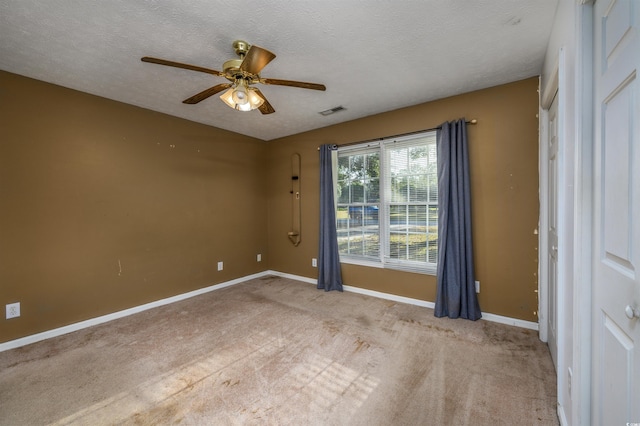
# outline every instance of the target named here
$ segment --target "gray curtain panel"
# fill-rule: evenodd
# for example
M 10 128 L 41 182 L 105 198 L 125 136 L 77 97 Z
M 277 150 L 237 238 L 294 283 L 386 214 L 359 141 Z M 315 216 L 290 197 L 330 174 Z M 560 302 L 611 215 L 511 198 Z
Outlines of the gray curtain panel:
M 475 321 L 482 317 L 475 289 L 474 269 L 472 243 L 469 164 L 466 124 L 464 119 L 443 123 L 437 133 L 438 205 L 438 244 L 437 289 L 435 308 L 435 317 L 463 318 Z
M 337 290 L 338 291 L 343 291 L 337 240 L 336 221 L 333 180 L 332 151 L 336 146 L 324 144 L 320 148 L 320 227 L 319 244 L 318 267 L 318 279 L 317 288 L 327 291 Z

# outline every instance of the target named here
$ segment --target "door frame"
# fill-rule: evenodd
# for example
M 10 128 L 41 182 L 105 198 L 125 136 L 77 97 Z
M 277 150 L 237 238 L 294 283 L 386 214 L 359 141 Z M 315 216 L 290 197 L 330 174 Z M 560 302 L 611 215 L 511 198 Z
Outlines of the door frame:
M 559 87 L 559 73 L 561 61 L 564 69 L 563 50 L 561 49 L 549 81 L 546 86 L 541 92 L 540 101 L 540 118 L 539 170 L 540 189 L 539 194 L 540 214 L 538 236 L 539 269 L 538 274 L 538 309 L 539 337 L 541 341 L 548 342 L 549 334 L 548 324 L 549 312 L 549 284 L 548 277 L 549 267 L 548 256 L 549 198 L 548 162 L 549 158 L 549 109 L 555 97 L 558 96 L 558 115 L 561 110 Z M 558 138 L 560 144 L 560 120 L 558 116 Z
M 567 150 L 567 88 L 565 48 L 560 47 L 553 72 L 541 93 L 540 104 L 541 120 L 539 158 L 540 184 L 539 264 L 539 313 L 540 339 L 548 343 L 550 335 L 548 326 L 550 305 L 550 292 L 548 276 L 549 270 L 549 241 L 548 237 L 550 188 L 548 176 L 549 148 L 549 110 L 553 101 L 557 101 L 557 152 L 556 156 L 557 172 L 556 178 L 557 190 L 557 243 L 556 316 L 556 334 L 555 338 L 558 410 L 558 415 L 562 424 L 566 424 L 565 406 L 567 402 L 563 396 L 568 385 L 564 372 L 567 368 L 566 347 L 566 321 L 563 307 L 572 302 L 565 299 L 566 292 L 571 264 L 571 259 L 567 258 L 567 236 L 571 235 L 566 228 L 570 222 L 567 217 L 568 205 L 572 197 L 567 188 L 566 156 L 570 154 Z
M 574 316 L 573 333 L 573 393 L 571 413 L 577 424 L 591 424 L 592 392 L 592 311 L 593 276 L 592 254 L 594 193 L 594 113 L 595 109 L 594 90 L 594 32 L 595 28 L 594 15 L 594 0 L 581 0 L 577 9 L 576 24 L 576 104 L 578 108 L 575 119 L 576 136 L 575 157 L 575 181 L 574 198 L 575 202 L 574 221 L 574 256 L 573 269 L 575 281 L 573 295 Z

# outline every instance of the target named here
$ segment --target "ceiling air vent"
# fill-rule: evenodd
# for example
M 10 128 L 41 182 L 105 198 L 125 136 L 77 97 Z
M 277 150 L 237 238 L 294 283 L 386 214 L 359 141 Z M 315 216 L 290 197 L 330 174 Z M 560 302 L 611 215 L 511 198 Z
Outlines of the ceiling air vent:
M 319 114 L 324 115 L 322 116 L 327 116 L 343 110 L 345 110 L 346 109 L 342 106 L 338 106 L 336 107 L 319 112 Z

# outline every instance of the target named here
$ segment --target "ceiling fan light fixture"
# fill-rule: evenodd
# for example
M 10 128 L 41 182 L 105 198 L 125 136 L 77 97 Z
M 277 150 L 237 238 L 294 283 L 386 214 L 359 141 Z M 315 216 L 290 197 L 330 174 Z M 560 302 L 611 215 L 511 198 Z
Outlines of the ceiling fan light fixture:
M 220 99 L 231 108 L 235 109 L 236 104 L 233 100 L 233 91 L 236 90 L 232 87 L 233 88 L 230 88 L 221 95 L 220 94 Z
M 232 99 L 236 105 L 245 105 L 248 101 L 248 95 L 247 91 L 246 84 L 243 80 L 239 80 L 235 88 L 232 93 Z
M 251 105 L 251 109 L 256 109 L 263 105 L 264 101 L 265 101 L 263 97 L 258 94 L 254 88 L 250 87 L 249 86 L 248 92 L 248 96 L 249 102 Z
M 250 111 L 252 110 L 251 105 L 248 103 L 244 103 L 246 104 L 236 104 L 236 105 L 235 109 L 239 111 L 244 111 L 242 112 Z
M 239 111 L 250 111 L 259 108 L 265 102 L 264 98 L 259 95 L 254 88 L 250 87 L 239 86 L 237 87 L 233 87 L 229 89 L 219 97 L 221 100 L 230 107 Z M 244 102 L 237 102 L 238 94 L 238 87 L 242 87 L 242 94 Z

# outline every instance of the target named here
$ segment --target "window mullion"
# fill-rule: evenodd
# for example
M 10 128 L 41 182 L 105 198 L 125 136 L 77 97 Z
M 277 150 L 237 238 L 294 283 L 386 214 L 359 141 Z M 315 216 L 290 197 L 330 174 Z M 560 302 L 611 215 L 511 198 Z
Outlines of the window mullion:
M 380 149 L 379 158 L 381 158 L 379 175 L 380 199 L 379 226 L 379 260 L 384 264 L 385 260 L 389 255 L 388 232 L 389 234 L 389 208 L 388 201 L 390 189 L 390 178 L 388 172 L 389 167 L 388 166 L 389 161 L 387 152 L 381 144 Z
M 409 231 L 410 227 L 409 204 L 408 201 L 405 207 L 405 216 L 406 220 L 405 225 L 405 253 L 406 259 L 410 259 L 410 245 L 409 243 L 410 233 Z M 410 186 L 408 186 L 408 197 L 409 199 L 409 194 Z

